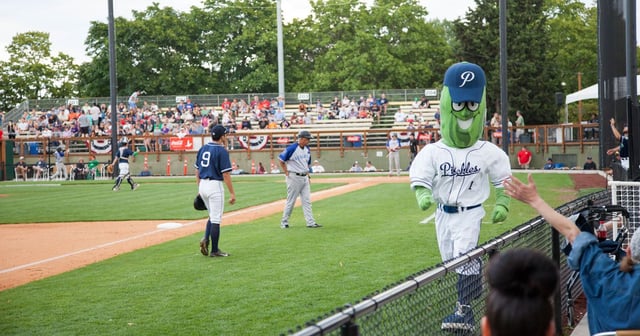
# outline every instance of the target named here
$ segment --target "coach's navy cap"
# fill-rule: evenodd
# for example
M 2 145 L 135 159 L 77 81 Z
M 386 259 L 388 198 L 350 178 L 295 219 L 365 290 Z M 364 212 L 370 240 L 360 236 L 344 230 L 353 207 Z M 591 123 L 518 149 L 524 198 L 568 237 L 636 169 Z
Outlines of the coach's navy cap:
M 215 125 L 211 130 L 211 134 L 213 139 L 216 140 L 220 139 L 222 136 L 228 133 L 228 130 L 224 127 L 223 126 L 218 124 L 219 125 Z
M 448 68 L 445 74 L 444 81 L 444 85 L 448 87 L 451 98 L 453 103 L 468 102 L 473 102 L 480 103 L 482 99 L 483 94 L 486 83 L 485 73 L 481 67 L 473 63 L 465 62 L 461 62 L 453 65 Z

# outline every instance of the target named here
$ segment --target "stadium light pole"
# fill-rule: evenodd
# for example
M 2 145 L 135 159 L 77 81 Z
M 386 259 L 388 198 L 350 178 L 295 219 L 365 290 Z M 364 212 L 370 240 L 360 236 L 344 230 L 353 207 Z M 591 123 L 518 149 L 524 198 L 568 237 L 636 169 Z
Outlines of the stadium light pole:
M 117 93 L 116 63 L 115 44 L 115 25 L 113 11 L 113 0 L 108 0 L 108 29 L 109 51 L 109 64 L 110 86 L 111 121 L 111 161 L 115 159 L 118 130 L 117 115 L 116 111 Z
M 276 0 L 277 6 L 277 47 L 278 69 L 278 92 L 280 97 L 285 98 L 284 70 L 284 61 L 283 38 L 282 15 L 281 0 Z
M 510 131 L 508 127 L 508 103 L 507 80 L 507 28 L 506 24 L 507 8 L 506 0 L 500 0 L 499 7 L 499 27 L 500 49 L 500 105 L 502 120 L 502 148 L 505 153 L 509 154 Z

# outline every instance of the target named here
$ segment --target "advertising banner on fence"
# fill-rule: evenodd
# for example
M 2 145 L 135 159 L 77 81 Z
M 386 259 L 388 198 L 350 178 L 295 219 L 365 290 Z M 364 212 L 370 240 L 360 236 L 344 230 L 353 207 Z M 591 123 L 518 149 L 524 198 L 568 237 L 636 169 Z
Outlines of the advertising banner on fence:
M 174 151 L 191 150 L 193 149 L 193 138 L 191 137 L 186 137 L 182 138 L 176 137 L 171 137 L 170 140 L 170 150 Z

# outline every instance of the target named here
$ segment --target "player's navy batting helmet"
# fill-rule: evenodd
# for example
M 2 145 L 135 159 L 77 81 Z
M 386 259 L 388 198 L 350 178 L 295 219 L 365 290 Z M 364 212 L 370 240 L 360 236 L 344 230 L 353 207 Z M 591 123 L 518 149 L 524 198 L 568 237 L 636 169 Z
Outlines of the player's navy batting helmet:
M 296 137 L 301 138 L 311 139 L 312 137 L 311 133 L 309 131 L 305 130 L 301 130 Z

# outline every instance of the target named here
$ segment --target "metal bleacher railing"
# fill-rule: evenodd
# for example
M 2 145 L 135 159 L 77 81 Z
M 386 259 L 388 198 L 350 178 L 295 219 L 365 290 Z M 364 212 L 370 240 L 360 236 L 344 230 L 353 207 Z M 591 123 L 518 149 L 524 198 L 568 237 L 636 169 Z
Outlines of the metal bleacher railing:
M 535 248 L 553 258 L 559 265 L 561 272 L 560 290 L 554 299 L 557 334 L 562 334 L 562 318 L 566 318 L 568 303 L 565 285 L 571 273 L 566 264 L 566 257 L 560 251 L 561 242 L 559 236 L 541 217 L 537 217 L 459 257 L 424 270 L 365 298 L 360 301 L 335 310 L 318 319 L 307 322 L 304 327 L 300 326 L 286 333 L 301 336 L 330 335 L 354 336 L 359 335 L 451 335 L 440 330 L 441 319 L 451 313 L 456 301 L 457 268 L 479 261 L 485 266 L 493 253 L 510 249 L 522 247 Z M 611 196 L 608 189 L 580 198 L 557 208 L 559 212 L 566 216 L 576 213 L 591 203 L 596 206 L 608 204 Z M 472 304 L 475 317 L 475 330 L 463 335 L 480 335 L 479 323 L 485 309 L 485 301 L 488 291 L 486 282 L 483 287 L 483 293 Z M 582 291 L 581 287 L 574 290 L 574 295 L 578 295 Z

